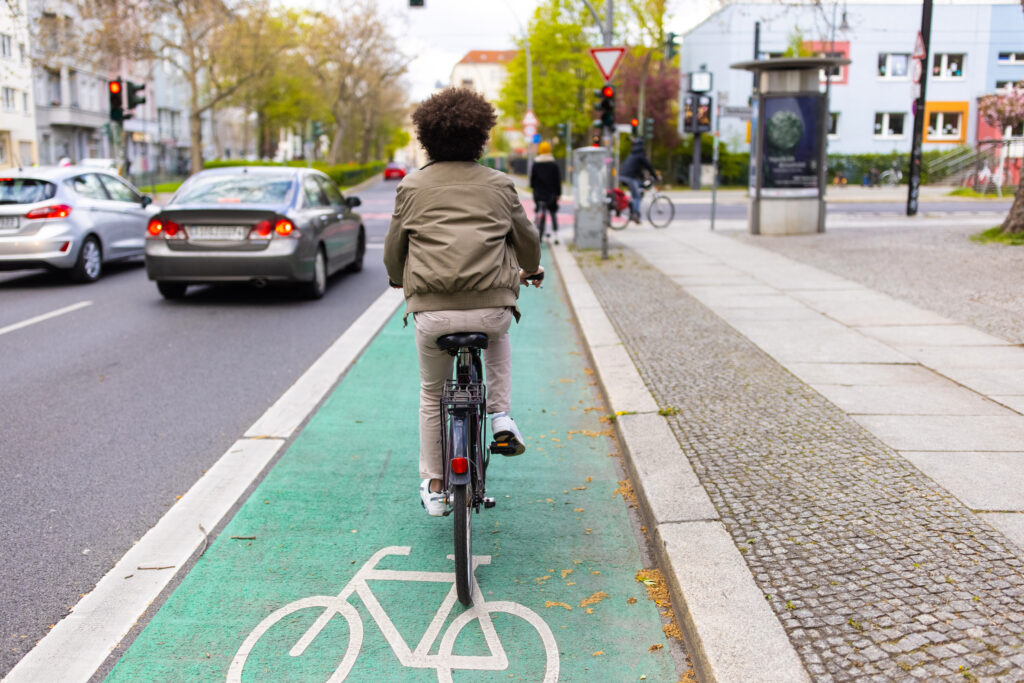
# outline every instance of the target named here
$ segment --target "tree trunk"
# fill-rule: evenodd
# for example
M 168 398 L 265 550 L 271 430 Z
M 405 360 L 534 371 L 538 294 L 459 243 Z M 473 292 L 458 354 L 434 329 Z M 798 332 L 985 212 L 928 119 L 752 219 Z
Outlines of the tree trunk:
M 189 118 L 190 122 L 190 173 L 196 173 L 202 170 L 203 166 L 202 143 L 202 125 L 201 112 L 197 109 L 193 108 L 190 112 Z
M 331 144 L 329 160 L 331 165 L 338 165 L 342 162 L 344 135 L 344 125 L 338 124 L 335 129 L 334 135 L 331 141 Z
M 1005 233 L 1024 233 L 1024 165 L 1022 165 L 1020 176 L 1020 181 L 1014 197 L 1014 201 L 1011 207 L 1007 217 L 1002 225 L 1002 231 Z
M 363 137 L 359 158 L 360 164 L 367 164 L 372 140 L 371 134 L 375 125 L 375 113 L 371 112 L 367 116 L 364 126 Z

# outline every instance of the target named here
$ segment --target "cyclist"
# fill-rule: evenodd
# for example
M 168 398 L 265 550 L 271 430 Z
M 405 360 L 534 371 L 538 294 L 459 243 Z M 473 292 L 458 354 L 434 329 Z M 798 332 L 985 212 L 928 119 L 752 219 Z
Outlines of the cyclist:
M 630 218 L 633 222 L 640 223 L 640 212 L 642 196 L 642 183 L 646 173 L 656 178 L 657 174 L 645 151 L 643 138 L 638 136 L 631 139 L 631 148 L 629 153 L 620 168 L 620 180 L 629 186 L 631 195 Z
M 419 420 L 420 442 L 420 501 L 430 516 L 444 515 L 443 471 L 440 402 L 444 381 L 451 377 L 453 357 L 436 347 L 437 338 L 451 332 L 486 332 L 489 342 L 483 354 L 488 383 L 487 406 L 495 439 L 507 439 L 515 445 L 515 456 L 525 451 L 524 439 L 510 414 L 511 358 L 508 332 L 512 319 L 521 317 L 516 303 L 520 287 L 528 276 L 541 273 L 539 236 L 525 213 L 511 178 L 478 163 L 497 119 L 493 108 L 481 95 L 464 88 L 449 88 L 431 96 L 418 107 L 412 118 L 418 138 L 431 160 L 425 167 L 403 179 L 397 188 L 395 209 L 385 241 L 384 262 L 391 286 L 404 288 L 407 315 L 413 314 L 421 383 Z

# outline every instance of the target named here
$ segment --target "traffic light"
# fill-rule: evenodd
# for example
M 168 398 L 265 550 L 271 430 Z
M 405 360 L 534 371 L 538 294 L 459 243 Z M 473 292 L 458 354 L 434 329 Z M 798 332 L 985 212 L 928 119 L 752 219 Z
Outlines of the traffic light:
M 630 120 L 631 130 L 631 136 L 637 136 L 639 132 L 639 119 L 635 117 Z
M 127 104 L 125 108 L 128 110 L 132 110 L 139 105 L 144 104 L 146 101 L 145 97 L 139 95 L 139 92 L 145 89 L 145 84 L 137 84 L 130 81 L 125 82 L 125 88 L 127 96 Z
M 615 104 L 614 100 L 615 92 L 614 87 L 608 83 L 604 87 L 595 93 L 600 98 L 597 107 L 601 112 L 600 120 L 602 127 L 609 129 L 615 128 Z
M 324 133 L 323 123 L 317 119 L 312 122 L 312 132 L 314 140 L 320 138 Z
M 648 140 L 653 140 L 654 134 L 654 118 L 645 118 L 644 133 L 644 137 Z
M 557 134 L 560 140 L 566 140 L 568 137 L 568 123 L 560 123 L 556 125 Z
M 678 48 L 676 44 L 677 34 L 673 32 L 667 33 L 667 56 L 669 60 L 673 59 L 678 53 Z
M 424 7 L 424 0 L 409 0 L 409 6 L 412 7 Z
M 123 85 L 121 79 L 109 81 L 108 86 L 109 95 L 110 117 L 111 121 L 121 122 L 125 118 L 123 106 Z
M 598 131 L 595 131 L 592 137 L 592 147 L 601 147 L 601 137 L 599 129 Z

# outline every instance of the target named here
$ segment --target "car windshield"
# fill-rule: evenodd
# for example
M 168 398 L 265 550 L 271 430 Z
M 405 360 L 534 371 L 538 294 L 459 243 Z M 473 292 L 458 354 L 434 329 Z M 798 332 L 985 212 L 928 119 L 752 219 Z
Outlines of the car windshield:
M 50 199 L 56 194 L 56 185 L 44 180 L 29 178 L 0 178 L 0 204 L 28 204 Z
M 280 204 L 288 202 L 293 184 L 292 175 L 219 174 L 196 177 L 188 182 L 173 199 L 172 204 L 198 203 L 206 204 L 257 205 Z

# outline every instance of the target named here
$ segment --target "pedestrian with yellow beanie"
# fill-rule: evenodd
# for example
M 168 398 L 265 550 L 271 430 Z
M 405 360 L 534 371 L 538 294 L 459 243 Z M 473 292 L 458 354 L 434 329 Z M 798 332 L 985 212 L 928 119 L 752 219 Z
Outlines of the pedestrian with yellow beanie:
M 534 161 L 530 176 L 530 185 L 535 203 L 535 214 L 534 221 L 542 241 L 545 231 L 546 216 L 550 214 L 554 241 L 558 245 L 558 224 L 557 215 L 562 179 L 560 169 L 551 152 L 551 146 L 548 142 L 544 141 L 538 144 L 538 155 Z

